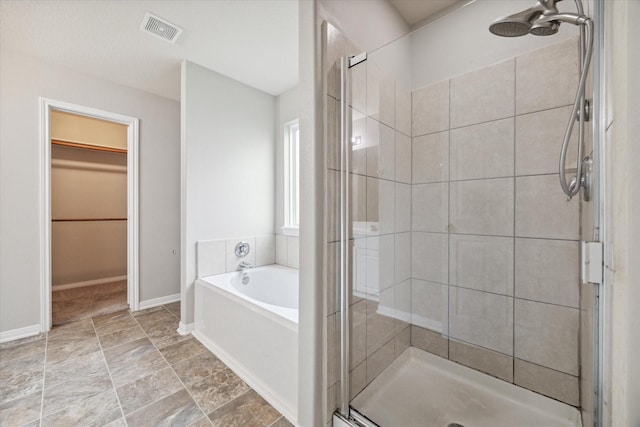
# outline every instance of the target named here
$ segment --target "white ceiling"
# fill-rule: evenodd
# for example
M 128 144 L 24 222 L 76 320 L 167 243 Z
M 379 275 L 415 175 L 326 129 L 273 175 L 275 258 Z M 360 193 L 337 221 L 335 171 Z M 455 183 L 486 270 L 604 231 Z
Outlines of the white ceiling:
M 160 1 L 54 0 L 0 0 L 0 43 L 2 47 L 23 52 L 42 59 L 67 66 L 77 71 L 173 99 L 180 100 L 180 62 L 186 59 L 276 96 L 296 85 L 298 80 L 298 18 L 297 1 L 287 0 L 164 0 Z M 139 30 L 139 26 L 147 10 L 184 29 L 183 34 L 174 45 Z
M 461 1 L 462 0 L 389 0 L 407 23 L 412 26 L 423 21 L 452 6 Z

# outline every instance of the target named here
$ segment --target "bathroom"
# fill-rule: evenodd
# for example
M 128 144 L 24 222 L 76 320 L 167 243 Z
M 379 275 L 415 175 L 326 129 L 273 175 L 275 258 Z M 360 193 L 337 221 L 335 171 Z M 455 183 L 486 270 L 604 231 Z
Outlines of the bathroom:
M 429 17 L 412 22 L 411 2 L 325 0 L 296 2 L 296 83 L 267 94 L 216 68 L 182 60 L 173 73 L 179 76 L 171 96 L 135 93 L 53 66 L 48 76 L 38 70 L 23 74 L 39 84 L 14 85 L 4 77 L 37 70 L 34 60 L 2 50 L 2 342 L 45 330 L 40 262 L 20 263 L 20 259 L 39 259 L 41 247 L 38 125 L 33 99 L 45 96 L 141 118 L 140 310 L 175 304 L 177 335 L 200 342 L 295 426 L 339 425 L 355 418 L 361 425 L 413 425 L 398 418 L 397 409 L 422 417 L 416 403 L 401 393 L 413 390 L 408 384 L 397 395 L 407 409 L 390 398 L 387 406 L 368 399 L 376 396 L 376 379 L 390 379 L 401 362 L 442 367 L 463 373 L 503 394 L 523 396 L 566 422 L 557 425 L 637 425 L 638 368 L 632 363 L 637 347 L 637 149 L 630 141 L 637 127 L 632 93 L 638 93 L 633 40 L 638 31 L 631 24 L 639 13 L 634 1 L 585 1 L 584 12 L 596 23 L 593 58 L 586 83 L 591 118 L 586 122 L 583 157 L 594 153 L 596 190 L 589 202 L 562 193 L 556 164 L 580 76 L 579 27 L 563 22 L 556 36 L 503 38 L 489 32 L 489 24 L 500 17 L 529 9 L 536 1 L 459 1 Z M 224 275 L 248 277 L 249 287 L 264 265 L 299 272 L 298 311 L 279 317 L 257 303 L 249 307 L 228 290 L 211 290 L 206 282 Z M 580 241 L 604 241 L 604 288 L 582 283 Z M 449 413 L 434 425 L 481 425 L 482 413 Z M 568 147 L 567 180 L 575 174 L 578 121 Z M 344 55 L 366 60 L 356 63 L 343 76 L 341 59 Z M 249 366 L 255 362 L 243 355 L 259 347 L 258 362 L 271 359 L 272 365 Z M 577 14 L 576 6 L 570 1 L 557 2 L 558 11 Z M 54 85 L 55 78 L 74 89 L 72 97 Z M 26 276 L 24 290 L 11 286 L 23 272 Z M 26 145 L 8 143 L 24 130 Z M 283 336 L 266 335 L 271 320 Z M 585 269 L 598 263 L 594 246 Z M 29 92 L 29 101 L 18 101 L 17 91 Z M 415 377 L 429 373 L 429 366 L 416 373 Z M 426 404 L 441 405 L 434 395 Z M 28 187 L 29 199 L 17 194 Z

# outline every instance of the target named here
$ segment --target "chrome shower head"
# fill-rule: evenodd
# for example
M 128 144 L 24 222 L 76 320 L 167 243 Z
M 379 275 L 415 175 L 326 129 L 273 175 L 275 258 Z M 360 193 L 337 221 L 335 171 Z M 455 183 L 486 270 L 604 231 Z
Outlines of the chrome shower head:
M 541 20 L 536 20 L 529 30 L 530 34 L 538 36 L 547 36 L 556 34 L 559 31 L 560 23 L 556 21 L 538 22 Z
M 536 4 L 532 7 L 524 11 L 497 19 L 489 27 L 489 31 L 496 35 L 504 37 L 517 37 L 525 35 L 532 31 L 534 24 L 540 17 L 548 15 L 554 15 L 558 13 L 555 3 L 562 0 L 537 0 Z M 536 26 L 535 30 L 537 35 L 542 35 L 543 29 Z M 554 24 L 544 24 L 540 27 L 550 27 Z M 555 32 L 558 32 L 556 27 Z
M 489 27 L 490 32 L 496 35 L 504 37 L 519 37 L 528 34 L 532 24 L 532 18 L 540 13 L 530 10 L 525 11 L 495 20 Z

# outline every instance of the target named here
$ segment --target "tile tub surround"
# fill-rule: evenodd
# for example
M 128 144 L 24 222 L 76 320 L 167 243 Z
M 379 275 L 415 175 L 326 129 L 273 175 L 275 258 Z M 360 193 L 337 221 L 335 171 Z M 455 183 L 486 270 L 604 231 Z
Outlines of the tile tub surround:
M 237 270 L 239 262 L 245 260 L 255 266 L 261 266 L 277 264 L 293 268 L 299 268 L 299 238 L 294 236 L 274 235 L 262 235 L 250 237 L 230 238 L 211 240 L 202 240 L 197 242 L 197 277 L 204 277 L 233 271 Z M 235 255 L 235 246 L 242 241 L 247 241 L 251 247 L 250 253 L 244 258 L 240 258 Z
M 411 275 L 412 310 L 411 345 L 575 406 L 580 404 L 578 387 L 580 310 L 578 274 L 579 199 L 568 202 L 558 186 L 557 158 L 572 100 L 578 80 L 577 39 L 573 39 L 413 91 Z M 549 86 L 540 91 L 534 70 L 549 67 L 564 75 L 561 79 L 548 81 Z
M 293 268 L 299 268 L 299 237 L 295 236 L 278 235 L 275 236 L 275 263 L 281 265 Z
M 179 320 L 179 302 L 136 312 L 122 311 L 55 327 L 48 334 L 0 344 L 0 420 L 2 425 L 96 425 L 153 426 L 171 423 L 183 426 L 286 426 L 291 424 L 194 338 L 177 334 L 176 330 Z
M 196 243 L 196 251 L 197 277 L 202 277 L 236 271 L 240 262 L 245 261 L 257 266 L 270 265 L 276 263 L 276 238 L 273 234 L 256 236 L 229 238 L 210 240 L 201 240 Z M 250 252 L 246 257 L 240 258 L 235 255 L 235 248 L 238 243 L 243 241 L 249 243 L 250 247 Z

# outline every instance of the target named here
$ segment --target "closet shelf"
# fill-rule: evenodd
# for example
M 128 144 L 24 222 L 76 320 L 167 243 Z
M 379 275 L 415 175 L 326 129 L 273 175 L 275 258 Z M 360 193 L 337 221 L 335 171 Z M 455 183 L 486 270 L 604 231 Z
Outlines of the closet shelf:
M 50 142 L 54 145 L 64 146 L 76 148 L 87 149 L 91 150 L 109 152 L 123 154 L 127 154 L 127 150 L 123 149 L 110 147 L 100 146 L 88 144 L 76 142 L 59 140 L 53 138 Z
M 52 222 L 86 222 L 107 221 L 127 221 L 127 218 L 80 218 L 78 219 L 52 219 Z

